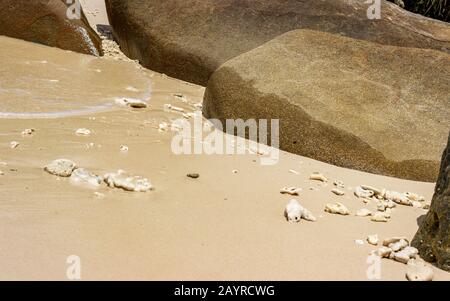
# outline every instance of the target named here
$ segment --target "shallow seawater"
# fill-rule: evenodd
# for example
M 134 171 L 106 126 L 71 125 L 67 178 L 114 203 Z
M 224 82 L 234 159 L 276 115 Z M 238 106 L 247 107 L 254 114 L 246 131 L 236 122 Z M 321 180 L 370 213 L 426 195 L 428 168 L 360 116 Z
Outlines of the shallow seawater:
M 84 114 L 117 108 L 116 99 L 125 98 L 131 98 L 149 101 L 151 97 L 152 83 L 148 74 L 133 64 L 125 62 L 109 60 L 81 54 L 0 36 L 0 118 L 53 118 Z

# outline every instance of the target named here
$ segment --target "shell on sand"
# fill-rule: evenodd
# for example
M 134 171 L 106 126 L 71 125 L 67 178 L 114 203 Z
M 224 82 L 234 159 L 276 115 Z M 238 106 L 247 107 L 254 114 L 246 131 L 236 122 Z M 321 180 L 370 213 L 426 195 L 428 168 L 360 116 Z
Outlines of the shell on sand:
M 409 240 L 405 237 L 393 237 L 385 239 L 383 241 L 383 246 L 388 246 L 393 243 L 400 242 L 398 241 L 405 240 L 409 245 Z
M 319 173 L 314 173 L 310 175 L 310 180 L 315 180 L 323 182 L 327 182 L 328 180 L 323 174 Z
M 19 146 L 19 142 L 15 141 L 11 141 L 10 144 L 10 148 L 13 149 L 17 148 Z
M 394 243 L 389 244 L 388 247 L 389 247 L 395 252 L 397 252 L 403 249 L 409 245 L 409 242 L 407 240 L 403 239 L 401 239 L 401 240 Z
M 374 187 L 367 185 L 362 184 L 364 185 L 360 185 L 361 188 L 365 190 L 372 191 L 374 195 L 380 195 L 382 196 L 384 192 L 384 191 Z
M 379 239 L 377 234 L 372 234 L 374 235 L 368 235 L 367 239 L 368 243 L 374 245 L 378 245 Z
M 153 187 L 149 180 L 145 178 L 139 176 L 135 176 L 127 174 L 124 170 L 119 170 L 114 173 L 108 173 L 104 175 L 104 180 L 108 185 L 110 187 L 120 188 L 127 191 L 144 192 L 148 191 L 153 189 Z
M 386 191 L 384 195 L 384 197 L 386 200 L 390 200 L 396 203 L 401 205 L 412 206 L 412 203 L 410 199 L 403 193 L 401 193 L 393 191 Z
M 415 248 L 410 246 L 406 246 L 401 250 L 394 253 L 394 260 L 400 262 L 407 264 L 410 259 L 415 259 L 418 254 L 418 250 Z
M 373 252 L 374 254 L 383 258 L 388 258 L 392 252 L 392 249 L 388 247 L 384 246 L 382 246 Z
M 184 112 L 184 109 L 176 106 L 174 106 L 170 104 L 165 104 L 164 106 L 164 110 L 167 111 L 171 111 L 182 112 L 180 113 Z
M 371 198 L 375 193 L 371 190 L 367 190 L 365 189 L 361 186 L 356 186 L 354 194 L 359 198 Z
M 404 193 L 406 197 L 410 200 L 414 202 L 414 201 L 419 202 L 424 202 L 425 200 L 425 198 L 424 197 L 419 195 L 415 193 L 407 192 Z
M 29 128 L 24 130 L 23 130 L 21 134 L 23 136 L 28 136 L 32 135 L 35 131 L 35 129 L 33 128 Z
M 93 187 L 99 187 L 103 181 L 103 177 L 94 174 L 83 168 L 76 168 L 72 173 L 70 177 L 70 181 L 74 184 L 79 184 L 88 186 Z
M 288 202 L 285 208 L 284 214 L 288 221 L 293 222 L 299 222 L 301 218 L 302 218 L 308 221 L 316 221 L 316 219 L 309 210 L 308 210 L 300 205 L 300 204 L 297 200 L 293 199 Z
M 91 134 L 91 131 L 88 129 L 84 128 L 80 128 L 78 129 L 77 129 L 75 133 L 77 134 L 75 135 L 78 135 L 87 136 Z
M 299 194 L 302 190 L 302 188 L 292 187 L 283 187 L 280 191 L 281 194 L 287 194 L 295 196 L 295 195 L 299 195 Z
M 334 203 L 336 204 L 327 204 L 324 211 L 332 214 L 349 215 L 350 213 L 350 211 L 342 204 L 338 202 Z
M 72 161 L 67 159 L 58 159 L 53 161 L 44 168 L 44 170 L 51 174 L 62 177 L 67 177 L 71 176 L 72 172 L 76 168 L 76 164 Z
M 378 222 L 388 222 L 388 220 L 390 217 L 390 215 L 385 213 L 386 212 L 377 212 L 373 214 L 371 218 L 371 221 Z
M 335 188 L 334 188 L 330 191 L 333 193 L 339 196 L 343 196 L 345 193 L 345 192 L 339 189 Z

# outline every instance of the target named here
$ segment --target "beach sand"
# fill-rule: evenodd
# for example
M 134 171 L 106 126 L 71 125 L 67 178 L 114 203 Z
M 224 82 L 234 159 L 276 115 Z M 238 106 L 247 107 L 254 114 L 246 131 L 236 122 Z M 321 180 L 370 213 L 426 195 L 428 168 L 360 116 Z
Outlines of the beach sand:
M 116 106 L 102 111 L 59 118 L 0 118 L 0 168 L 4 173 L 0 178 L 0 280 L 66 280 L 67 257 L 75 254 L 81 258 L 81 278 L 87 280 L 367 280 L 369 252 L 378 248 L 365 242 L 367 235 L 376 234 L 382 239 L 397 236 L 413 237 L 426 210 L 403 206 L 396 206 L 388 223 L 378 223 L 353 215 L 360 208 L 375 210 L 375 203 L 365 204 L 353 194 L 354 188 L 362 184 L 403 192 L 410 191 L 423 195 L 428 202 L 433 195 L 434 184 L 403 180 L 341 168 L 281 151 L 278 165 L 262 166 L 258 155 L 175 155 L 170 148 L 174 132 L 158 130 L 159 124 L 183 117 L 177 112 L 164 110 L 164 105 L 169 103 L 192 113 L 195 109 L 194 105 L 202 101 L 204 88 L 133 66 L 137 78 L 147 78 L 152 83 L 148 109 L 134 109 Z M 124 169 L 132 174 L 146 176 L 156 188 L 146 193 L 122 191 L 104 186 L 94 189 L 74 185 L 67 179 L 45 173 L 44 166 L 58 158 L 72 159 L 78 165 L 98 174 Z M 294 197 L 317 217 L 317 222 L 288 223 L 283 215 L 285 205 Z M 134 79 L 120 79 L 118 73 L 104 71 L 95 75 L 105 79 L 97 86 L 99 95 L 104 90 L 129 87 Z M 406 265 L 384 258 L 381 263 L 381 280 L 405 280 Z M 73 67 L 84 69 L 100 64 L 104 70 L 129 69 L 134 62 L 118 62 L 110 59 L 105 62 L 89 61 L 88 65 Z M 353 214 L 347 216 L 334 215 L 324 212 L 325 204 L 338 201 L 345 204 Z M 345 196 L 337 196 L 331 192 L 335 179 L 345 182 Z M 298 197 L 280 194 L 280 188 L 293 186 L 303 188 Z M 86 83 L 78 83 L 80 94 L 90 98 L 95 95 L 86 78 Z M 42 54 L 49 64 L 54 64 L 58 54 L 36 50 L 23 53 Z M 30 82 L 29 89 L 34 93 L 64 93 L 64 90 L 42 91 L 42 85 Z M 308 179 L 313 172 L 322 172 L 329 180 L 327 184 Z M 434 280 L 450 280 L 450 273 L 434 268 Z M 14 40 L 16 49 L 42 47 Z M 90 136 L 76 136 L 75 131 L 81 127 L 91 130 Z M 26 128 L 35 128 L 33 135 L 25 137 L 20 133 Z M 71 89 L 68 102 L 77 105 L 77 97 Z M 29 71 L 41 74 L 39 66 L 31 65 Z M 33 110 L 47 111 L 49 105 L 43 104 Z M 187 177 L 187 173 L 199 173 L 197 180 Z M 184 95 L 187 103 L 174 96 L 175 92 Z M 54 71 L 53 78 L 63 77 L 64 72 Z M 20 145 L 12 150 L 10 141 L 18 141 Z M 86 56 L 70 53 L 86 63 Z M 128 152 L 120 152 L 121 145 L 128 146 Z M 7 75 L 14 81 L 14 71 Z M 14 111 L 15 105 L 10 103 L 8 108 Z M 354 240 L 364 240 L 363 246 Z

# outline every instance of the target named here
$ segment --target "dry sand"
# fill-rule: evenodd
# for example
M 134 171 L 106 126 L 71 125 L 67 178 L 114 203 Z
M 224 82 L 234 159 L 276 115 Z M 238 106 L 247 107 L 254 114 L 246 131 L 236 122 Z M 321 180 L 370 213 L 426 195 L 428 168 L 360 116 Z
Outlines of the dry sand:
M 352 194 L 356 185 L 365 184 L 398 191 L 412 191 L 431 199 L 435 184 L 401 180 L 337 167 L 281 151 L 279 164 L 272 166 L 261 166 L 258 155 L 174 155 L 170 147 L 173 131 L 159 132 L 158 124 L 180 117 L 180 113 L 163 111 L 164 104 L 170 103 L 191 112 L 194 107 L 175 98 L 173 93 L 182 93 L 192 105 L 201 102 L 204 88 L 166 77 L 160 74 L 138 68 L 131 62 L 97 59 L 0 37 L 0 55 L 10 51 L 4 42 L 14 43 L 14 49 L 22 49 L 23 60 L 46 60 L 53 65 L 63 52 L 70 55 L 74 69 L 83 74 L 91 65 L 102 66 L 104 72 L 95 75 L 104 79 L 94 90 L 89 79 L 81 77 L 74 91 L 68 87 L 52 90 L 31 81 L 26 90 L 41 95 L 66 95 L 65 103 L 42 104 L 32 109 L 39 112 L 62 109 L 75 110 L 86 105 L 83 100 L 120 88 L 122 92 L 139 79 L 150 79 L 152 95 L 147 109 L 132 109 L 114 106 L 100 112 L 56 118 L 0 119 L 0 163 L 0 168 L 4 173 L 0 178 L 0 280 L 66 279 L 67 257 L 73 254 L 81 258 L 83 279 L 158 280 L 366 280 L 367 260 L 370 251 L 377 248 L 366 243 L 359 245 L 354 240 L 364 240 L 370 234 L 377 234 L 382 239 L 393 236 L 405 236 L 411 239 L 418 228 L 418 221 L 427 212 L 422 209 L 400 206 L 395 209 L 389 223 L 378 223 L 353 215 L 360 208 L 374 209 L 374 204 L 366 205 Z M 121 169 L 149 178 L 155 187 L 154 191 L 143 193 L 129 192 L 103 187 L 96 190 L 73 185 L 67 178 L 59 178 L 44 172 L 43 167 L 56 158 L 67 158 L 98 174 Z M 284 206 L 293 197 L 317 217 L 317 222 L 288 223 L 283 215 Z M 406 264 L 382 259 L 381 280 L 405 280 Z M 332 215 L 324 212 L 325 204 L 338 201 L 344 203 L 353 213 L 349 216 Z M 8 79 L 12 85 L 23 80 L 3 64 L 0 68 L 0 80 Z M 20 94 L 7 96 L 15 101 L 3 106 L 0 111 L 24 109 L 20 104 L 24 96 Z M 345 196 L 337 196 L 331 192 L 334 179 L 345 182 Z M 303 188 L 298 197 L 280 194 L 280 188 L 294 186 Z M 30 65 L 28 71 L 32 78 L 45 78 L 40 65 Z M 329 178 L 327 186 L 308 178 L 316 170 Z M 435 280 L 450 280 L 450 274 L 435 268 Z M 93 132 L 88 136 L 77 136 L 74 131 L 85 127 Z M 25 128 L 35 128 L 35 133 L 27 138 L 20 135 Z M 52 70 L 52 78 L 65 78 L 64 70 Z M 133 76 L 124 78 L 119 70 L 128 71 L 135 67 Z M 186 177 L 187 173 L 200 173 L 198 180 Z M 14 149 L 9 148 L 11 140 L 21 143 Z M 130 148 L 126 153 L 120 151 L 121 144 Z M 105 194 L 102 199 L 95 193 Z

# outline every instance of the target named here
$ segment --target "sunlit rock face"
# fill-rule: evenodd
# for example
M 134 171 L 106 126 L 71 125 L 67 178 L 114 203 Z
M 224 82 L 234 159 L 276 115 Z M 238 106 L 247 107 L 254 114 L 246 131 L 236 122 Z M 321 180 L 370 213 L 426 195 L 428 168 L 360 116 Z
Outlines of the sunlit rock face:
M 59 117 L 77 114 L 82 114 L 97 111 L 115 109 L 117 100 L 125 98 L 147 101 L 151 98 L 151 82 L 149 74 L 134 64 L 106 59 L 45 46 L 6 37 L 0 35 L 0 118 L 20 118 Z
M 203 113 L 207 118 L 230 119 L 279 119 L 280 129 L 280 148 L 284 150 L 340 166 L 407 179 L 434 182 L 438 175 L 441 153 L 445 146 L 449 127 L 450 114 L 448 82 L 450 75 L 450 55 L 444 52 L 426 49 L 389 46 L 317 31 L 297 30 L 284 34 L 253 50 L 227 61 L 209 79 L 203 103 Z
M 308 29 L 331 33 L 387 45 L 435 49 L 441 51 L 450 50 L 450 25 L 402 10 L 395 4 L 383 1 L 379 19 L 368 19 L 368 10 L 372 11 L 369 2 L 362 0 L 216 0 L 106 0 L 110 23 L 114 30 L 115 36 L 125 54 L 138 60 L 148 68 L 183 80 L 206 86 L 210 76 L 218 67 L 230 59 L 255 48 L 284 33 L 297 29 Z

